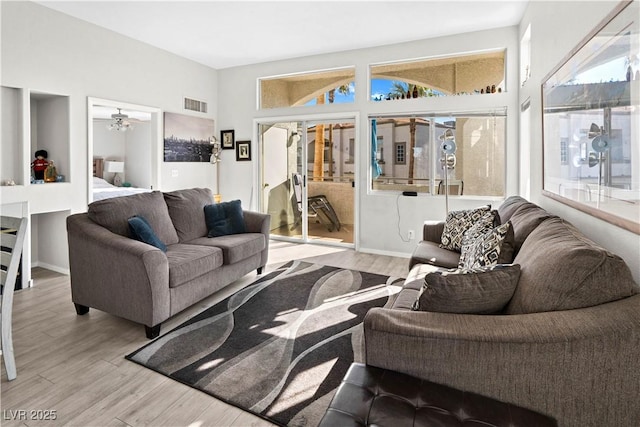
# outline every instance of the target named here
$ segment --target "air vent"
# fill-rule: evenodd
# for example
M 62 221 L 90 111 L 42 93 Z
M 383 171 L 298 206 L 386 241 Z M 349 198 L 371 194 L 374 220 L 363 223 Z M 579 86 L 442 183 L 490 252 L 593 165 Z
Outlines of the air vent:
M 207 102 L 197 100 L 184 97 L 184 109 L 198 112 L 207 113 Z

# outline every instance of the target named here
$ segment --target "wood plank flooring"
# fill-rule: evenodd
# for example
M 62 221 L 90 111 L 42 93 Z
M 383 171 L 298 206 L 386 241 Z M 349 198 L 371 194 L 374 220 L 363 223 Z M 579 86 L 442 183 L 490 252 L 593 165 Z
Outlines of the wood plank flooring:
M 69 277 L 36 267 L 33 271 L 34 287 L 16 292 L 14 301 L 13 334 L 18 377 L 9 383 L 2 365 L 0 424 L 4 427 L 24 426 L 120 426 L 182 426 L 197 427 L 220 426 L 248 426 L 267 427 L 273 424 L 155 372 L 124 359 L 125 355 L 148 343 L 142 326 L 93 309 L 86 316 L 77 316 L 71 302 Z M 407 277 L 408 259 L 362 253 L 347 249 L 272 241 L 267 272 L 295 258 L 312 262 L 399 277 Z M 198 313 L 230 295 L 255 280 L 257 274 L 253 272 L 223 290 L 163 323 L 162 332 L 168 331 Z M 55 420 L 38 419 L 47 415 L 51 418 L 55 410 Z

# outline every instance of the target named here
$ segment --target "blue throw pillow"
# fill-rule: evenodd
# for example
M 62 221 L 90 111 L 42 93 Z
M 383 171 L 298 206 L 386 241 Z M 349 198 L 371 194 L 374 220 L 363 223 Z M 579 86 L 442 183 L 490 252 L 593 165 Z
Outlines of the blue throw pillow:
M 166 245 L 159 239 L 146 219 L 141 216 L 134 216 L 128 219 L 128 223 L 132 238 L 139 241 L 149 244 L 165 252 L 167 251 Z
M 208 237 L 215 237 L 233 234 L 238 234 L 246 232 L 244 218 L 240 200 L 233 200 L 233 201 L 207 205 L 204 207 L 205 217 L 208 233 Z

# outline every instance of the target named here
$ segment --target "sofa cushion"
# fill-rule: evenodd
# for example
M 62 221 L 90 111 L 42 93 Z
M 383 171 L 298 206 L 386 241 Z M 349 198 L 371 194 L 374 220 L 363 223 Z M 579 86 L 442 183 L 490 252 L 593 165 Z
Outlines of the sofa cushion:
M 112 232 L 129 238 L 129 228 L 128 219 L 136 215 L 143 216 L 148 222 L 160 240 L 167 245 L 178 243 L 178 237 L 168 212 L 162 193 L 158 191 L 147 193 L 136 194 L 128 196 L 111 198 L 91 203 L 88 208 L 88 218 Z
M 183 242 L 207 235 L 207 229 L 203 207 L 213 202 L 213 195 L 211 190 L 207 188 L 193 188 L 164 193 L 164 199 L 167 205 L 168 211 L 180 241 Z
M 420 241 L 414 251 L 410 260 L 409 270 L 410 270 L 417 264 L 428 264 L 446 268 L 455 268 L 459 265 L 460 253 L 443 248 L 437 243 L 430 241 Z
M 513 262 L 521 265 L 521 277 L 515 293 L 505 312 L 509 314 L 518 314 L 573 309 L 597 305 L 627 297 L 636 294 L 639 290 L 626 263 L 618 256 L 611 253 L 588 239 L 572 225 L 557 217 L 547 219 L 534 230 L 527 238 Z
M 266 242 L 264 234 L 260 233 L 243 233 L 211 238 L 200 238 L 187 242 L 187 244 L 221 248 L 223 255 L 223 263 L 226 265 L 235 263 L 245 259 L 264 250 L 266 246 Z
M 502 224 L 506 223 L 511 217 L 516 210 L 520 208 L 522 204 L 530 202 L 520 196 L 509 196 L 498 208 L 498 213 Z
M 544 221 L 555 216 L 547 212 L 547 211 L 532 203 L 527 202 L 520 205 L 516 211 L 511 216 L 509 220 L 512 224 L 514 231 L 514 255 L 516 255 L 524 242 L 532 231 Z
M 135 216 L 128 219 L 129 226 L 132 238 L 156 247 L 164 252 L 167 251 L 166 245 L 160 240 L 146 219 L 141 216 Z
M 481 222 L 475 225 L 467 232 L 463 238 L 463 243 L 458 267 L 462 268 L 471 269 L 479 267 L 510 263 L 513 253 L 513 244 L 514 236 L 513 229 L 510 221 L 495 228 L 490 228 L 487 230 Z M 477 230 L 481 230 L 483 234 L 478 234 Z
M 458 253 L 461 249 L 462 238 L 465 232 L 469 230 L 474 225 L 476 221 L 480 220 L 484 215 L 490 211 L 490 206 L 488 205 L 476 209 L 452 211 L 447 215 L 441 239 L 441 247 L 446 249 L 458 251 Z
M 167 246 L 167 256 L 169 267 L 169 287 L 173 288 L 184 284 L 223 265 L 223 257 L 222 250 L 218 248 L 209 246 L 201 246 L 178 243 Z
M 216 204 L 211 204 L 204 207 L 204 212 L 208 233 L 208 237 L 215 237 L 243 233 L 247 230 L 246 229 L 240 200 L 235 200 Z
M 423 283 L 423 287 L 417 298 L 413 307 L 414 310 L 452 313 L 485 314 L 500 312 L 510 300 L 518 283 L 520 272 L 520 266 L 516 264 L 512 265 L 501 264 L 473 269 L 458 269 L 440 270 L 426 274 Z

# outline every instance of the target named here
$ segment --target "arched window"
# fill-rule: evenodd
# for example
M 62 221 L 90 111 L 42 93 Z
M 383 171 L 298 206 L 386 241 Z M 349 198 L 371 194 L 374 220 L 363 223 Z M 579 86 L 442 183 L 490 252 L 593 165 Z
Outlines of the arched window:
M 469 94 L 476 94 L 497 93 L 505 91 L 505 49 L 492 51 L 467 54 L 452 55 L 444 57 L 410 60 L 399 62 L 370 65 L 371 87 L 370 99 L 374 101 L 386 101 L 427 97 Z
M 281 76 L 259 78 L 259 103 L 261 109 L 277 108 L 323 104 L 353 103 L 355 99 L 355 67 L 292 74 Z

